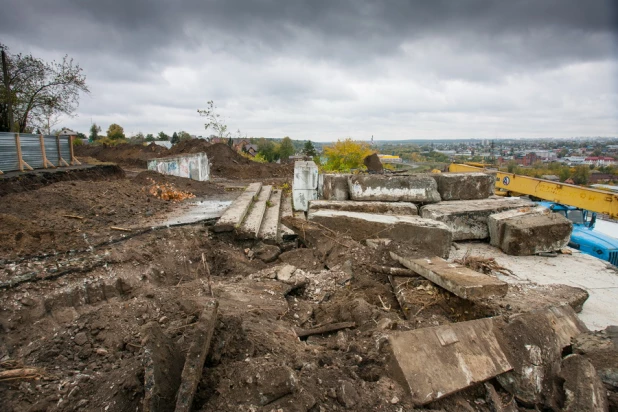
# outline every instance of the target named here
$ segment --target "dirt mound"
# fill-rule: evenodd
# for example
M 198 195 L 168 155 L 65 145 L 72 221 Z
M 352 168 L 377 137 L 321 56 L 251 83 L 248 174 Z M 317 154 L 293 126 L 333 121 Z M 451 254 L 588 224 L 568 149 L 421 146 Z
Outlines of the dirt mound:
M 128 144 L 120 144 L 116 146 L 98 145 L 82 145 L 75 148 L 76 157 L 87 156 L 92 157 L 101 161 L 112 162 L 127 166 L 131 166 L 143 168 L 147 168 L 147 161 L 154 158 L 166 156 L 169 153 L 167 148 L 152 143 L 147 146 Z
M 195 153 L 206 152 L 208 147 L 213 145 L 207 141 L 203 139 L 190 139 L 188 140 L 183 140 L 172 146 L 172 148 L 168 150 L 168 155 L 173 155 Z
M 142 186 L 147 186 L 153 183 L 153 182 L 160 185 L 167 184 L 171 184 L 177 189 L 185 192 L 189 192 L 197 196 L 209 196 L 224 193 L 224 189 L 218 185 L 207 181 L 198 181 L 187 178 L 179 177 L 175 176 L 163 175 L 157 172 L 148 170 L 141 172 L 131 180 L 135 183 Z
M 233 179 L 244 179 L 276 177 L 284 177 L 291 176 L 293 172 L 293 164 L 258 163 L 240 155 L 228 146 L 220 143 L 203 147 L 211 164 L 211 171 L 214 176 Z
M 206 153 L 211 164 L 211 172 L 213 176 L 232 179 L 259 179 L 273 177 L 287 177 L 293 174 L 293 164 L 280 164 L 258 163 L 242 156 L 226 145 L 221 143 L 211 144 L 201 138 L 182 141 L 169 149 L 153 144 L 146 146 L 123 144 L 116 146 L 80 146 L 76 151 L 77 156 L 88 156 L 102 161 L 115 162 L 124 166 L 146 168 L 148 160 L 155 158 L 204 152 Z

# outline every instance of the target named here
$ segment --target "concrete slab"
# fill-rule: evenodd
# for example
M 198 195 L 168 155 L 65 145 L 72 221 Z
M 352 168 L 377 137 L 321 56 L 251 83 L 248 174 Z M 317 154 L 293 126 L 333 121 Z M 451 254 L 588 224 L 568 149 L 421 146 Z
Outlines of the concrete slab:
M 279 228 L 278 243 L 280 244 L 284 242 L 291 241 L 297 238 L 295 232 L 280 222 L 279 224 Z M 280 220 L 285 217 L 293 217 L 292 198 L 284 194 L 282 194 Z
M 560 254 L 556 257 L 528 256 L 509 256 L 497 248 L 485 243 L 473 242 L 462 242 L 457 244 L 459 249 L 452 251 L 450 260 L 461 259 L 466 255 L 493 258 L 498 264 L 507 268 L 513 272 L 515 276 L 508 276 L 498 275 L 499 279 L 511 284 L 521 284 L 525 285 L 534 283 L 543 285 L 562 284 L 581 288 L 589 292 L 589 298 L 585 303 L 579 316 L 588 328 L 595 330 L 605 329 L 608 325 L 618 325 L 618 311 L 607 309 L 615 307 L 618 297 L 618 271 L 607 262 L 572 249 L 573 255 L 566 255 Z
M 573 226 L 571 222 L 565 217 L 557 213 L 551 213 L 539 215 L 525 215 L 520 217 L 503 220 L 502 227 L 503 236 L 499 241 L 501 249 L 506 253 L 512 255 L 532 255 L 544 252 L 552 252 L 565 248 L 569 243 Z
M 262 184 L 258 182 L 256 183 L 251 183 L 245 190 L 230 206 L 222 215 L 213 227 L 213 232 L 225 232 L 232 231 L 236 228 L 241 225 L 253 202 L 255 196 L 261 191 Z
M 181 379 L 183 360 L 182 352 L 178 349 L 173 341 L 164 334 L 157 322 L 150 322 L 142 327 L 142 338 L 144 373 L 144 388 L 143 411 L 152 412 L 162 412 L 174 410 L 174 401 Z
M 464 299 L 474 300 L 505 296 L 508 290 L 508 284 L 491 276 L 476 272 L 461 265 L 448 262 L 442 258 L 436 257 L 420 259 L 410 259 L 403 257 L 391 252 L 390 256 L 401 264 L 441 287 Z
M 292 193 L 293 201 L 293 207 L 295 211 L 307 211 L 309 206 L 309 202 L 317 199 L 317 190 L 311 189 L 293 189 Z
M 432 203 L 439 202 L 441 199 L 437 189 L 437 182 L 428 174 L 415 174 L 411 175 L 399 176 L 375 175 L 351 175 L 348 179 L 351 200 L 367 201 L 387 201 L 391 202 L 404 201 L 423 203 Z
M 504 211 L 499 213 L 491 214 L 488 218 L 487 222 L 488 226 L 490 242 L 491 245 L 499 248 L 504 235 L 504 222 L 510 219 L 522 217 L 526 215 L 539 215 L 552 213 L 548 208 L 541 206 L 534 207 L 525 207 Z
M 420 216 L 424 218 L 440 221 L 446 224 L 453 232 L 453 240 L 484 239 L 489 237 L 488 221 L 488 217 L 492 214 L 498 213 L 507 210 L 533 206 L 533 202 L 526 199 L 518 198 L 496 198 L 498 197 L 480 200 L 465 200 L 445 202 L 423 206 L 420 211 Z
M 512 369 L 511 365 L 506 357 L 495 336 L 492 319 L 486 318 L 471 321 L 395 333 L 389 337 L 393 358 L 393 368 L 394 376 L 410 394 L 414 405 L 423 405 L 480 382 L 487 380 Z
M 217 318 L 218 301 L 213 299 L 207 302 L 206 306 L 202 312 L 196 325 L 193 334 L 193 341 L 190 345 L 182 372 L 181 382 L 177 394 L 175 412 L 190 412 L 194 396 L 202 376 L 202 371 L 210 346 L 211 341 L 216 324 Z
M 282 192 L 280 189 L 272 190 L 269 202 L 267 205 L 261 227 L 258 234 L 258 238 L 263 240 L 266 244 L 275 244 L 278 242 L 281 205 Z
M 358 241 L 374 238 L 388 238 L 398 242 L 417 246 L 428 253 L 434 253 L 439 256 L 447 257 L 450 250 L 452 235 L 449 229 L 442 223 L 414 216 L 397 216 L 330 210 L 319 210 L 311 214 L 310 220 L 318 223 L 336 232 L 347 235 Z
M 321 200 L 314 200 L 309 203 L 309 215 L 318 210 L 333 210 L 390 215 L 418 215 L 418 208 L 414 203 L 406 202 L 391 202 L 369 201 L 343 201 Z
M 236 237 L 240 239 L 257 239 L 265 214 L 267 206 L 267 202 L 269 201 L 272 191 L 272 186 L 268 185 L 263 187 L 257 197 L 257 199 L 252 205 L 242 224 L 236 228 Z
M 331 200 L 344 201 L 349 199 L 349 194 L 348 177 L 352 175 L 349 174 L 323 174 L 323 186 L 321 191 L 323 199 L 327 200 Z
M 436 181 L 438 185 L 438 191 L 442 201 L 463 200 L 469 200 L 484 199 L 489 197 L 494 194 L 495 180 L 495 175 L 488 173 L 450 173 L 436 173 L 431 175 Z
M 503 350 L 514 369 L 496 377 L 503 388 L 512 394 L 520 401 L 526 404 L 542 404 L 551 409 L 558 410 L 555 394 L 557 390 L 556 383 L 564 348 L 570 345 L 573 338 L 588 330 L 570 306 L 566 305 L 561 307 L 556 307 L 514 315 L 508 318 L 493 318 L 497 336 Z

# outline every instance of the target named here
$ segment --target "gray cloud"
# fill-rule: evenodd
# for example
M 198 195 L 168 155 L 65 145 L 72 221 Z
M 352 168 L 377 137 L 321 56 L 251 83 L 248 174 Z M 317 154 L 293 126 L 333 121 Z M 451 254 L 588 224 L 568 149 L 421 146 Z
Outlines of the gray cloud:
M 202 122 L 194 110 L 213 98 L 229 121 L 231 129 L 241 128 L 251 135 L 283 136 L 326 140 L 347 135 L 360 138 L 375 134 L 385 138 L 482 136 L 542 136 L 615 134 L 618 129 L 616 31 L 618 14 L 613 0 L 565 0 L 359 1 L 351 0 L 163 1 L 129 0 L 125 1 L 35 0 L 4 0 L 0 17 L 0 39 L 15 51 L 31 52 L 44 58 L 57 58 L 67 52 L 85 68 L 93 95 L 82 99 L 78 117 L 67 121 L 75 127 L 87 128 L 91 118 L 98 123 L 120 122 L 131 132 L 186 129 L 201 135 Z

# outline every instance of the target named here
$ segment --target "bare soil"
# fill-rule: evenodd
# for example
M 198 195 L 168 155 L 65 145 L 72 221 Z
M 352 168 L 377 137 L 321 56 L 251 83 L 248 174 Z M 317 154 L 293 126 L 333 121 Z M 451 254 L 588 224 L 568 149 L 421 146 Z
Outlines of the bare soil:
M 169 149 L 153 144 L 147 146 L 128 144 L 123 144 L 115 146 L 108 146 L 104 145 L 98 146 L 84 145 L 76 148 L 76 157 L 91 157 L 102 161 L 115 162 L 122 166 L 145 168 L 149 159 L 202 152 L 206 153 L 211 164 L 211 173 L 216 177 L 221 177 L 229 179 L 256 179 L 286 177 L 292 176 L 293 164 L 281 164 L 259 163 L 251 160 L 240 155 L 226 145 L 221 143 L 211 144 L 201 138 L 182 141 Z
M 11 194 L 0 198 L 0 372 L 23 367 L 39 368 L 38 376 L 0 382 L 2 411 L 140 411 L 144 397 L 145 325 L 155 322 L 183 357 L 193 340 L 194 326 L 204 305 L 211 299 L 209 288 L 219 303 L 219 313 L 211 345 L 193 406 L 194 411 L 400 411 L 405 410 L 490 411 L 482 383 L 421 409 L 414 409 L 401 386 L 391 378 L 387 333 L 527 310 L 520 296 L 530 291 L 518 291 L 509 299 L 477 303 L 466 302 L 422 279 L 412 279 L 407 286 L 415 307 L 403 311 L 387 275 L 372 271 L 373 265 L 400 266 L 389 257 L 387 249 L 372 249 L 350 238 L 307 227 L 299 246 L 284 253 L 273 263 L 265 263 L 251 256 L 252 242 L 236 242 L 228 236 L 214 235 L 204 223 L 145 231 L 154 217 L 164 217 L 183 205 L 149 196 L 144 189 L 151 179 L 215 199 L 224 192 L 219 185 L 143 172 L 131 180 L 58 182 L 29 192 Z M 330 333 L 298 338 L 295 330 L 351 321 L 355 326 Z M 544 289 L 536 294 L 549 297 L 553 291 Z M 133 229 L 129 232 L 112 230 L 112 226 Z M 496 382 L 499 395 L 508 397 Z M 560 290 L 559 300 L 569 291 Z

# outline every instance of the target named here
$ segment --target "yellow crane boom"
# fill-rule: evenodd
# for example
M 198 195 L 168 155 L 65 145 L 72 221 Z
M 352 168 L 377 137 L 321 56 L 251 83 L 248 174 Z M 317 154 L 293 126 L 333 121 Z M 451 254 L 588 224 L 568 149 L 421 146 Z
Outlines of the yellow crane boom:
M 502 191 L 511 192 L 534 196 L 538 198 L 553 202 L 576 207 L 587 210 L 608 215 L 613 218 L 618 218 L 618 195 L 605 191 L 563 183 L 550 181 L 511 173 L 484 169 L 466 164 L 456 164 L 454 163 L 449 166 L 449 172 L 477 172 L 488 171 L 496 174 L 496 189 Z

